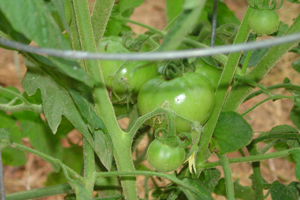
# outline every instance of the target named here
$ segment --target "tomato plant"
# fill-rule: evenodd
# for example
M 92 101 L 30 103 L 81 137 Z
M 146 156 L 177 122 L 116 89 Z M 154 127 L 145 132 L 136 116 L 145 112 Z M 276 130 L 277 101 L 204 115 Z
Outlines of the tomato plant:
M 269 35 L 277 31 L 279 24 L 280 21 L 279 20 L 278 14 L 273 10 L 265 9 L 261 9 L 263 10 L 254 10 L 251 14 L 249 18 L 249 25 L 250 27 L 258 36 Z
M 140 114 L 144 115 L 159 107 L 164 107 L 169 108 L 177 114 L 191 121 L 198 121 L 202 126 L 207 121 L 214 106 L 215 99 L 213 87 L 207 78 L 197 73 L 188 73 L 183 76 L 169 80 L 165 80 L 162 76 L 157 77 L 147 82 L 141 89 L 138 96 L 138 106 Z M 190 124 L 186 121 L 177 117 L 175 121 L 176 125 L 176 132 L 190 132 L 191 130 Z M 148 122 L 157 128 L 165 125 L 164 118 L 158 118 Z
M 185 159 L 185 152 L 183 148 L 181 147 L 172 147 L 159 141 L 160 140 L 156 139 L 154 140 L 153 140 L 148 148 L 147 153 L 147 159 L 150 165 L 155 169 L 160 172 L 170 172 L 175 170 L 179 168 L 183 163 Z
M 15 200 L 42 198 L 52 195 L 64 195 L 64 199 L 92 200 L 107 199 L 143 200 L 154 199 L 192 200 L 197 199 L 213 200 L 216 195 L 226 196 L 228 200 L 240 199 L 245 200 L 253 199 L 262 200 L 270 197 L 275 200 L 300 198 L 300 144 L 299 140 L 300 118 L 300 90 L 299 81 L 300 63 L 299 57 L 300 23 L 299 5 L 296 0 L 288 0 L 287 4 L 295 6 L 295 11 L 287 10 L 288 16 L 280 17 L 283 21 L 278 28 L 279 18 L 274 10 L 281 8 L 283 0 L 249 0 L 241 19 L 223 3 L 232 1 L 184 0 L 154 0 L 139 7 L 146 0 L 31 0 L 0 0 L 0 48 L 0 63 L 0 147 L 3 164 L 14 168 L 4 166 L 4 170 L 17 169 L 19 175 L 30 156 L 24 152 L 39 156 L 53 168 L 47 175 L 47 181 L 33 190 L 4 194 L 5 187 L 2 175 L 3 169 L 0 163 L 0 199 Z M 280 182 L 264 174 L 270 167 L 261 168 L 261 161 L 274 158 L 274 167 L 279 159 L 291 161 L 295 176 L 281 178 Z M 290 106 L 289 121 L 283 112 L 268 110 L 272 116 L 261 114 L 260 106 L 266 103 L 272 104 L 284 100 L 284 106 Z M 246 165 L 249 185 L 243 186 L 231 178 L 236 168 L 229 165 Z M 4 73 L 11 75 L 11 69 L 13 65 L 20 66 L 25 75 L 19 74 L 13 82 Z M 151 11 L 151 16 L 158 15 L 162 22 L 155 24 L 138 15 Z M 272 119 L 272 127 L 265 122 L 255 126 L 255 120 L 261 116 Z M 277 83 L 272 85 L 268 73 L 280 70 L 280 76 L 276 76 Z M 291 66 L 283 68 L 275 63 L 295 59 Z M 142 186 L 135 177 L 146 176 Z M 233 152 L 242 155 L 228 159 L 228 154 Z M 258 36 L 269 35 L 266 43 Z M 161 65 L 160 72 L 163 76 L 157 76 L 157 65 Z M 18 62 L 17 51 L 25 62 Z M 36 162 L 32 162 L 32 167 L 41 167 Z M 148 8 L 159 1 L 160 6 Z M 210 155 L 215 155 L 217 160 L 213 162 Z M 22 78 L 22 85 L 9 85 L 20 82 Z M 13 50 L 14 54 L 2 53 Z M 281 124 L 273 127 L 274 121 Z M 292 56 L 281 60 L 287 54 Z M 212 66 L 222 66 L 221 70 Z M 6 54 L 8 59 L 1 59 Z M 261 98 L 255 98 L 262 93 Z
M 112 92 L 113 97 L 113 101 L 117 101 L 124 100 L 125 95 L 130 95 L 133 100 L 135 99 L 140 89 L 144 83 L 158 75 L 157 65 L 154 63 L 143 61 L 104 61 L 100 61 L 102 69 L 104 80 L 107 86 Z M 103 39 L 99 47 L 99 53 L 129 53 L 132 52 L 124 46 L 122 42 L 122 37 L 112 36 Z M 147 46 L 142 49 L 147 50 Z

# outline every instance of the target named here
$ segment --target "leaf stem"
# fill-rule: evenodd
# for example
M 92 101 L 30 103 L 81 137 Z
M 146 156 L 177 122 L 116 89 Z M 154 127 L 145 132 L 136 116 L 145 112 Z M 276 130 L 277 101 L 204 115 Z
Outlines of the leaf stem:
M 32 153 L 39 156 L 48 162 L 50 162 L 65 169 L 68 173 L 69 174 L 74 178 L 82 183 L 84 183 L 84 180 L 82 176 L 81 176 L 72 169 L 61 162 L 59 159 L 55 158 L 52 157 L 48 155 L 38 151 L 25 146 L 21 144 L 15 143 L 13 142 L 11 146 L 11 147 L 16 148 L 20 150 Z
M 272 96 L 263 100 L 252 107 L 243 113 L 242 116 L 245 116 L 246 115 L 253 110 L 262 104 L 270 100 L 276 101 L 275 100 L 286 98 L 284 99 L 289 99 L 294 100 L 294 97 L 290 96 L 277 95 L 273 95 L 275 96 Z
M 74 193 L 74 192 L 68 182 L 63 184 L 60 184 L 58 185 L 40 188 L 15 193 L 9 194 L 6 196 L 6 200 L 19 200 L 32 199 L 39 198 L 56 195 L 63 194 Z
M 125 172 L 121 171 L 111 172 L 96 172 L 96 177 L 98 178 L 102 177 L 119 176 L 124 176 L 122 177 L 131 176 L 141 175 L 148 176 L 153 176 L 162 177 L 167 179 L 171 181 L 176 184 L 186 188 L 192 191 L 196 190 L 192 187 L 188 185 L 187 185 L 179 179 L 174 176 L 171 174 L 167 174 L 151 171 L 145 171 L 135 170 L 137 171 Z
M 38 113 L 42 113 L 42 105 L 30 104 L 32 103 L 28 104 L 25 104 L 23 103 L 19 105 L 14 105 L 14 106 L 6 104 L 0 104 L 0 110 L 8 112 L 16 112 L 25 110 L 32 111 Z
M 282 84 L 273 85 L 265 88 L 267 89 L 265 90 L 271 90 L 275 89 L 284 88 L 288 90 L 295 90 L 300 91 L 300 86 L 294 85 L 293 85 L 290 83 L 284 83 Z M 245 98 L 244 102 L 257 96 L 265 92 L 263 90 L 259 90 L 257 91 L 256 91 L 252 93 Z
M 13 95 L 14 96 L 18 98 L 26 104 L 31 104 L 27 99 L 18 93 L 14 91 L 8 89 L 1 86 L 0 85 L 0 90 L 2 90 Z
M 291 152 L 291 151 L 296 149 L 300 150 L 300 148 L 293 148 L 295 149 L 291 149 L 278 152 L 265 154 L 260 155 L 256 155 L 244 157 L 241 157 L 229 159 L 228 160 L 230 164 L 238 163 L 253 162 L 258 161 L 265 160 L 273 158 L 278 158 L 287 156 L 292 153 Z M 200 167 L 205 168 L 213 168 L 221 165 L 220 161 L 216 161 L 218 162 L 206 163 L 205 163 Z
M 241 72 L 243 76 L 246 72 L 249 62 L 250 59 L 252 54 L 253 50 L 249 50 L 247 53 L 246 57 L 243 64 L 242 71 Z
M 228 200 L 234 200 L 234 189 L 232 177 L 231 172 L 230 164 L 228 160 L 228 159 L 225 154 L 219 154 L 217 155 L 219 159 L 222 166 L 225 178 L 226 195 Z

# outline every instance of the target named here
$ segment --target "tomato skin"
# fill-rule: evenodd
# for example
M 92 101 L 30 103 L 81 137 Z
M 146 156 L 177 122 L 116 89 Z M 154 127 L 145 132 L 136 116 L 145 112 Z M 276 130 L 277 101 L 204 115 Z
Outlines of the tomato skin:
M 111 76 L 115 74 L 119 68 L 125 61 L 114 61 L 100 60 L 100 63 L 105 83 L 107 87 L 118 95 L 121 96 L 127 93 L 131 93 L 133 98 L 136 98 L 138 92 L 144 83 L 153 78 L 157 76 L 158 74 L 156 63 L 151 63 L 144 61 L 133 61 L 127 62 L 124 66 L 116 76 L 115 78 Z M 99 53 L 131 53 L 122 43 L 122 37 L 112 36 L 111 37 L 103 38 L 101 43 L 99 47 Z
M 204 76 L 209 80 L 212 85 L 214 89 L 215 90 L 216 90 L 219 80 L 221 76 L 221 70 L 217 69 L 217 68 L 212 66 L 208 64 L 204 61 L 201 59 L 199 59 L 198 63 L 197 63 L 195 72 L 198 73 L 199 73 Z
M 154 110 L 159 107 L 163 107 L 167 100 L 170 109 L 179 115 L 193 121 L 198 121 L 202 126 L 207 121 L 214 106 L 215 99 L 214 90 L 210 82 L 203 75 L 196 73 L 188 73 L 183 76 L 175 78 L 170 80 L 166 80 L 161 76 L 156 77 L 147 82 L 141 89 L 138 96 L 138 106 L 140 114 L 144 115 Z M 176 133 L 186 132 L 190 132 L 191 130 L 190 124 L 186 121 L 176 117 L 175 122 Z M 156 129 L 165 126 L 165 120 L 154 120 L 152 119 L 147 122 Z
M 277 31 L 279 24 L 279 18 L 277 13 L 273 10 L 261 9 L 263 10 L 254 10 L 249 17 L 249 25 L 250 27 L 258 36 L 269 35 Z
M 147 158 L 150 165 L 156 170 L 160 172 L 170 172 L 175 170 L 179 168 L 183 163 L 185 159 L 185 152 L 184 148 L 180 147 L 172 147 L 165 144 L 156 139 L 151 142 L 151 143 L 148 148 L 147 153 Z

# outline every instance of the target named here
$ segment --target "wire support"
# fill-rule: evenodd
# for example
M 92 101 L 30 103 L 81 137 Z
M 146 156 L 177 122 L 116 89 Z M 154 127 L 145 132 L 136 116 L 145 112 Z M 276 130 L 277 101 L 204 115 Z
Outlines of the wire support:
M 217 46 L 212 48 L 198 49 L 194 49 L 175 51 L 158 52 L 140 53 L 115 53 L 111 54 L 105 53 L 97 53 L 80 51 L 66 50 L 62 50 L 46 48 L 42 48 L 30 46 L 17 42 L 11 41 L 0 37 L 0 44 L 6 47 L 12 48 L 17 50 L 41 55 L 45 55 L 64 58 L 84 59 L 93 60 L 147 60 L 151 61 L 158 60 L 175 59 L 197 57 L 210 56 L 220 54 L 235 52 L 246 51 L 254 49 L 259 49 L 273 46 L 291 42 L 300 41 L 300 33 L 297 33 L 272 39 L 264 40 L 257 42 L 250 42 L 241 44 L 231 45 L 227 45 Z

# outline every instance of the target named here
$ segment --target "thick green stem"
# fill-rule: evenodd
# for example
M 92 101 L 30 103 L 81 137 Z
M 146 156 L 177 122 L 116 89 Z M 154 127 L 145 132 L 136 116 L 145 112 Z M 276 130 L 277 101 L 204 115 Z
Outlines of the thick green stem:
M 135 171 L 131 155 L 131 143 L 132 141 L 128 134 L 124 133 L 118 124 L 114 112 L 113 107 L 110 101 L 106 88 L 99 61 L 91 60 L 85 60 L 85 68 L 89 75 L 97 81 L 97 85 L 93 91 L 93 95 L 95 106 L 95 111 L 101 118 L 105 124 L 110 135 L 112 139 L 114 150 L 114 155 L 118 170 L 121 171 Z M 97 52 L 92 25 L 91 19 L 89 14 L 88 5 L 88 1 L 77 0 L 73 0 L 78 30 L 81 46 L 83 51 Z M 137 195 L 137 191 L 136 182 L 134 178 L 127 179 L 123 178 L 121 182 L 125 199 L 133 200 L 138 199 Z
M 96 0 L 95 4 L 94 5 L 91 18 L 92 22 L 94 35 L 95 39 L 96 46 L 99 46 L 102 38 L 105 32 L 105 29 L 109 19 L 115 0 Z
M 278 60 L 292 48 L 297 45 L 299 41 L 284 44 L 277 46 L 273 46 L 253 69 L 252 71 L 248 73 L 245 77 L 252 79 L 258 83 L 274 66 Z M 226 111 L 235 111 L 254 88 L 254 87 L 245 83 L 237 81 L 233 86 L 231 91 L 225 103 L 223 110 Z M 286 33 L 285 35 L 291 34 L 293 33 L 300 32 L 300 15 L 299 15 Z
M 204 127 L 204 131 L 203 131 L 199 145 L 199 149 L 197 158 L 197 162 L 199 166 L 198 169 L 205 161 L 205 153 L 210 141 L 216 124 L 223 107 L 226 98 L 228 93 L 229 88 L 235 73 L 236 68 L 238 64 L 241 55 L 241 51 L 240 53 L 231 53 L 228 58 L 227 62 L 221 75 L 218 85 L 216 93 L 216 100 L 215 107 L 212 112 L 211 116 L 209 120 Z M 249 16 L 253 9 L 252 8 L 248 8 L 235 39 L 234 44 L 240 43 L 244 43 L 246 42 L 250 32 L 250 29 L 248 24 L 248 20 Z M 201 169 L 196 171 L 201 172 Z
M 234 200 L 234 187 L 231 172 L 230 164 L 225 154 L 219 154 L 218 156 L 223 169 L 225 179 L 226 195 L 228 200 Z
M 87 140 L 83 137 L 83 147 L 84 165 L 84 174 L 85 184 L 85 188 L 89 193 L 91 196 L 89 197 L 92 197 L 92 194 L 95 181 L 95 163 L 94 150 L 93 148 Z

